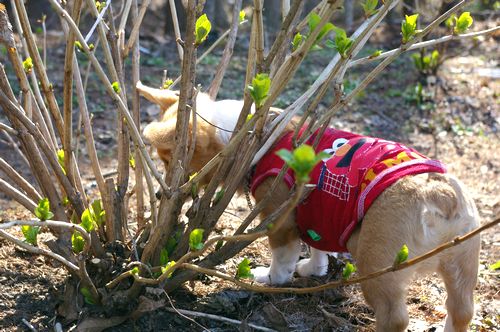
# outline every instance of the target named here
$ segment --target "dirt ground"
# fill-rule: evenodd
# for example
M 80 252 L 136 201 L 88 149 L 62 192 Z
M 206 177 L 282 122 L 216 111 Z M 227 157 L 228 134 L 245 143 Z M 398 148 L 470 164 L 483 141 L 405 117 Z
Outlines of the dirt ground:
M 473 43 L 466 42 L 450 44 L 445 54 L 447 58 L 434 76 L 420 78 L 408 54 L 400 58 L 362 94 L 336 116 L 332 122 L 335 127 L 403 142 L 434 158 L 444 161 L 452 172 L 467 185 L 477 204 L 483 223 L 492 220 L 500 211 L 500 84 L 498 34 L 496 38 L 483 38 Z M 157 308 L 134 319 L 118 318 L 124 322 L 108 331 L 249 331 L 264 328 L 281 331 L 374 331 L 374 315 L 363 299 L 358 285 L 306 295 L 273 295 L 252 293 L 211 277 L 204 277 L 168 295 L 151 287 L 138 301 L 148 309 Z M 47 258 L 30 255 L 0 238 L 0 331 L 28 331 L 23 318 L 40 331 L 52 329 L 56 321 L 65 324 L 58 315 L 61 309 L 62 295 L 68 276 L 61 265 Z M 479 279 L 475 295 L 476 313 L 470 329 L 475 331 L 500 331 L 500 272 L 488 269 L 490 265 L 500 260 L 500 234 L 497 227 L 482 233 Z M 442 331 L 445 314 L 444 301 L 446 294 L 442 282 L 431 275 L 412 283 L 407 299 L 411 320 L 409 331 Z M 113 113 L 106 108 L 110 103 L 95 81 L 89 80 L 88 91 L 98 149 L 106 171 L 113 171 L 115 148 Z M 178 67 L 172 42 L 144 41 L 146 51 L 142 56 L 142 80 L 145 84 L 160 85 L 163 69 L 169 68 L 169 76 L 176 77 Z M 277 106 L 286 106 L 315 79 L 331 55 L 330 51 L 324 50 L 310 54 L 289 87 L 280 99 Z M 233 87 L 243 87 L 247 31 L 242 31 L 241 42 L 236 43 L 235 54 L 218 98 L 240 98 Z M 265 239 L 253 243 L 238 256 L 217 267 L 222 271 L 233 271 L 242 257 L 249 257 L 256 266 L 270 263 Z M 218 225 L 218 232 L 229 233 L 234 230 L 249 211 L 244 197 L 235 197 Z M 31 214 L 0 194 L 0 220 L 29 218 Z M 198 67 L 197 81 L 204 86 L 209 83 L 222 50 L 218 51 L 204 59 Z M 375 36 L 365 53 L 370 54 L 377 48 L 390 49 L 391 29 L 384 27 Z M 340 264 L 332 259 L 330 272 L 325 278 L 294 280 L 293 285 L 316 285 L 338 278 Z M 53 32 L 54 43 L 48 56 L 53 66 L 64 58 L 64 48 L 57 44 L 61 36 Z M 356 68 L 349 73 L 344 85 L 346 90 L 352 89 L 367 71 L 368 67 Z M 23 169 L 22 160 L 12 160 L 16 154 L 4 141 L 0 139 L 0 154 Z M 146 123 L 155 118 L 158 110 L 145 102 L 142 106 L 142 120 Z M 215 316 L 192 317 L 172 311 L 173 307 Z M 80 160 L 84 170 L 89 165 L 82 140 Z M 93 309 L 81 306 L 77 320 L 83 320 Z M 86 188 L 92 190 L 95 184 L 90 177 L 84 175 Z M 56 92 L 62 89 L 61 77 L 53 77 Z M 220 316 L 240 321 L 240 325 L 219 321 Z M 423 83 L 423 93 L 415 93 L 417 82 Z M 41 237 L 41 242 L 51 236 L 45 233 Z M 12 230 L 13 234 L 20 235 L 20 231 Z M 64 326 L 70 328 L 74 322 Z

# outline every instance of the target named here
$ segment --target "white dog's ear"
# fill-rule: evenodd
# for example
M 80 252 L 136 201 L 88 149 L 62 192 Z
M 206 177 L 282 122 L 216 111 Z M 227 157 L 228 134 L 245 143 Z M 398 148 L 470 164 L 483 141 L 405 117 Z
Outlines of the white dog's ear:
M 148 125 L 144 128 L 143 134 L 155 148 L 164 149 L 170 149 L 174 147 L 176 120 L 177 119 L 173 118 L 168 121 L 157 122 L 153 122 Z
M 161 110 L 165 111 L 179 100 L 179 92 L 177 91 L 165 89 L 158 89 L 149 87 L 142 84 L 139 80 L 136 85 L 136 88 L 139 94 L 143 96 L 150 101 L 160 106 Z

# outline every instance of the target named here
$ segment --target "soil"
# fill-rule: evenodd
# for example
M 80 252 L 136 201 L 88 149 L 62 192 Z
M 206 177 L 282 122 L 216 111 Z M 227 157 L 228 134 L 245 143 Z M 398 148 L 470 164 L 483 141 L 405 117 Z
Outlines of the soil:
M 419 75 L 409 55 L 402 56 L 366 90 L 331 120 L 334 127 L 403 142 L 434 158 L 444 161 L 452 172 L 467 185 L 478 206 L 483 224 L 499 215 L 500 207 L 500 123 L 498 57 L 499 52 L 497 38 L 481 38 L 476 42 L 456 42 L 448 45 L 445 60 L 434 75 Z M 358 285 L 306 295 L 273 295 L 252 293 L 212 277 L 204 277 L 169 295 L 150 287 L 138 301 L 147 311 L 133 318 L 115 317 L 121 324 L 107 331 L 252 331 L 256 326 L 281 331 L 374 331 L 374 312 L 365 304 Z M 29 330 L 23 319 L 40 331 L 52 329 L 56 321 L 65 325 L 65 331 L 92 314 L 92 308 L 79 303 L 75 322 L 64 322 L 60 316 L 63 290 L 68 282 L 68 275 L 60 264 L 42 256 L 33 256 L 0 238 L 0 331 L 21 331 Z M 476 312 L 470 329 L 476 331 L 500 331 L 500 271 L 488 268 L 500 259 L 500 237 L 496 226 L 481 235 L 482 248 L 480 258 L 479 280 L 475 295 Z M 410 287 L 407 301 L 411 319 L 409 331 L 442 331 L 445 314 L 444 301 L 446 293 L 440 279 L 430 276 L 414 282 Z M 108 109 L 110 102 L 91 73 L 88 88 L 89 107 L 93 115 L 94 131 L 100 156 L 106 172 L 115 170 L 114 112 Z M 147 40 L 142 43 L 146 50 L 142 55 L 141 79 L 146 84 L 159 86 L 165 68 L 169 69 L 169 77 L 176 77 L 179 67 L 173 40 L 166 40 L 162 43 Z M 305 90 L 332 56 L 330 50 L 322 50 L 309 55 L 276 106 L 286 106 Z M 248 31 L 244 29 L 236 45 L 234 56 L 218 98 L 242 98 L 235 91 L 242 91 L 246 58 Z M 221 271 L 233 271 L 242 257 L 249 257 L 256 266 L 266 265 L 271 261 L 265 240 L 261 239 L 248 246 L 241 254 L 218 267 Z M 218 224 L 218 231 L 228 233 L 234 230 L 249 211 L 244 197 L 235 197 Z M 0 193 L 0 221 L 29 218 L 31 214 Z M 222 52 L 220 48 L 204 59 L 198 67 L 197 81 L 204 87 L 209 83 Z M 380 48 L 389 49 L 395 37 L 393 27 L 382 27 L 367 46 L 366 55 Z M 49 68 L 55 69 L 64 57 L 63 36 L 52 30 L 49 54 Z M 342 263 L 332 258 L 330 272 L 325 278 L 295 279 L 293 285 L 317 285 L 337 278 Z M 0 139 L 0 155 L 21 171 L 27 167 L 5 141 Z M 371 66 L 357 67 L 348 74 L 344 86 L 347 91 L 356 85 Z M 174 310 L 182 309 L 238 320 L 241 324 L 225 323 L 213 317 L 189 317 Z M 82 140 L 80 159 L 87 190 L 92 191 L 96 183 L 84 172 L 89 164 Z M 145 101 L 142 106 L 142 121 L 146 123 L 153 120 L 159 111 Z M 62 95 L 62 77 L 51 77 L 57 95 Z M 98 325 L 109 318 L 99 317 L 103 320 L 86 321 Z M 417 94 L 415 88 L 421 82 L 424 92 Z M 50 234 L 42 233 L 40 243 L 50 238 Z M 479 22 L 476 29 L 494 26 Z M 22 236 L 18 230 L 10 230 L 13 235 Z M 328 99 L 320 108 L 327 108 Z

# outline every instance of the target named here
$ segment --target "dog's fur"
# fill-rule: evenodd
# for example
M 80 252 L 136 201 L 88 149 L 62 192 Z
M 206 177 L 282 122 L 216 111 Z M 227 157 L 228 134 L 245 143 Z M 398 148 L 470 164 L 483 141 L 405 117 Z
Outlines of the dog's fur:
M 479 225 L 478 214 L 474 203 L 462 184 L 453 175 L 432 173 L 404 177 L 388 188 L 376 199 L 347 243 L 348 250 L 355 259 L 359 274 L 364 275 L 393 264 L 396 254 L 404 243 L 408 246 L 411 258 L 426 252 L 439 245 L 471 230 Z M 478 236 L 468 241 L 449 249 L 417 265 L 363 282 L 361 286 L 365 299 L 375 309 L 377 331 L 404 331 L 409 321 L 405 300 L 407 285 L 416 273 L 438 272 L 444 281 L 448 295 L 446 303 L 448 313 L 444 331 L 466 331 L 474 312 L 473 293 L 477 279 L 480 240 Z M 298 230 L 295 224 L 295 216 L 291 215 L 282 229 L 270 236 L 269 241 L 272 253 L 272 260 L 270 268 L 260 267 L 253 270 L 256 281 L 268 284 L 281 284 L 289 281 L 295 271 L 301 276 L 325 275 L 328 263 L 327 253 L 311 248 L 311 257 L 298 261 L 301 247 Z M 168 165 L 171 157 L 170 152 L 174 145 L 175 124 L 178 96 L 172 91 L 153 89 L 138 85 L 139 92 L 161 107 L 161 121 L 149 124 L 144 131 L 144 135 L 158 151 L 160 158 Z M 204 121 L 198 121 L 196 147 L 191 167 L 193 171 L 198 170 L 227 144 L 228 137 Z M 196 109 L 214 124 L 231 131 L 234 127 L 242 101 L 210 101 L 206 95 L 199 94 Z M 277 187 L 262 215 L 266 216 L 272 213 L 288 198 L 289 192 L 288 186 L 284 183 Z M 268 178 L 255 190 L 255 197 L 258 202 L 266 195 L 274 178 Z

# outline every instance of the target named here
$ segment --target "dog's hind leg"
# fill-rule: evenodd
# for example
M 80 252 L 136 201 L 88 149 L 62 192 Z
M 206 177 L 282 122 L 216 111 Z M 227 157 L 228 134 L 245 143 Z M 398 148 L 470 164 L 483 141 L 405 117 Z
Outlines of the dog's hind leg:
M 475 237 L 457 247 L 453 248 L 442 257 L 439 271 L 446 286 L 447 294 L 446 306 L 448 314 L 445 325 L 444 332 L 465 332 L 473 316 L 474 310 L 473 291 L 477 282 L 478 260 L 477 252 L 479 251 L 480 241 L 479 237 Z
M 400 271 L 389 273 L 361 283 L 362 292 L 368 304 L 375 310 L 376 325 L 377 332 L 401 332 L 405 330 L 409 322 L 409 317 L 406 304 L 406 289 L 414 274 L 414 268 L 409 268 Z M 372 230 L 367 235 L 365 226 L 374 225 L 372 220 L 368 214 L 362 225 L 361 232 L 354 234 L 357 237 L 359 233 L 360 238 L 356 247 L 348 242 L 348 246 L 349 250 L 355 259 L 359 275 L 366 275 L 387 266 L 393 264 L 397 251 L 401 244 L 394 245 L 393 241 L 386 239 L 379 239 L 375 236 L 369 236 L 377 233 Z M 384 232 L 384 225 L 379 225 L 381 226 L 377 231 Z
M 401 271 L 396 273 L 387 274 L 378 278 L 369 280 L 361 284 L 362 291 L 367 302 L 375 310 L 376 324 L 376 330 L 380 332 L 400 332 L 405 330 L 409 322 L 409 318 L 405 301 L 407 284 L 411 278 L 411 273 Z

